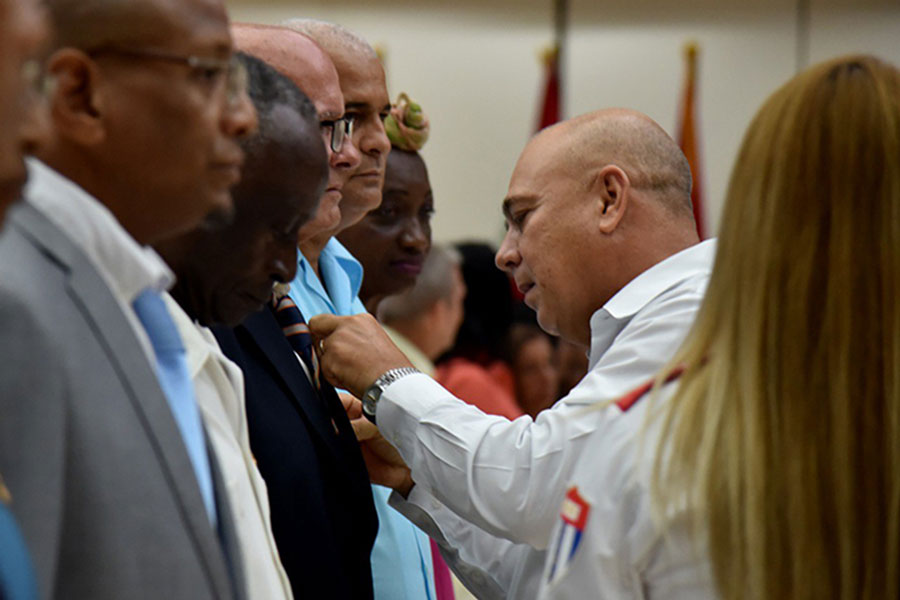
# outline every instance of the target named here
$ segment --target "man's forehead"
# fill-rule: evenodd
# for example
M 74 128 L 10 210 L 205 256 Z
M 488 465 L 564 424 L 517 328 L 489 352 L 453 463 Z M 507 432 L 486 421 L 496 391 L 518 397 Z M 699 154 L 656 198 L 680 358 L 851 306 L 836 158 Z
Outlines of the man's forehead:
M 535 193 L 535 189 L 539 183 L 545 176 L 550 158 L 540 152 L 529 152 L 527 148 L 520 157 L 512 173 L 509 184 L 508 197 L 517 197 L 530 195 Z
M 367 56 L 361 52 L 348 49 L 344 49 L 338 52 L 332 52 L 331 56 L 338 73 L 341 89 L 345 102 L 348 106 L 353 105 L 357 108 L 379 111 L 390 104 L 383 67 L 377 57 Z
M 262 60 L 286 76 L 311 99 L 321 120 L 330 120 L 340 118 L 344 111 L 344 104 L 336 69 L 328 55 L 315 42 L 305 35 L 283 27 L 239 24 L 233 30 L 237 47 Z
M 510 181 L 506 198 L 504 198 L 502 207 L 505 215 L 509 216 L 512 210 L 526 205 L 531 206 L 537 205 L 546 194 L 547 189 L 567 177 L 559 150 L 559 146 L 545 136 L 540 135 L 532 139 L 523 151 L 513 171 Z
M 108 34 L 114 38 L 122 38 L 124 43 L 141 46 L 145 45 L 201 55 L 227 56 L 232 50 L 233 46 L 227 13 L 221 0 L 145 0 L 146 10 L 136 9 L 134 18 L 129 18 L 127 13 L 123 12 L 121 16 L 125 21 L 118 26 L 119 32 L 112 31 Z M 112 18 L 106 23 L 111 26 L 116 26 L 116 19 Z M 126 36 L 130 39 L 124 42 Z
M 294 82 L 312 101 L 320 118 L 324 120 L 333 120 L 341 117 L 344 111 L 344 102 L 336 72 L 327 57 L 319 57 L 311 55 L 302 56 L 294 55 L 287 62 L 285 67 L 274 66 L 280 70 Z
M 35 54 L 47 51 L 49 42 L 49 21 L 46 7 L 38 0 L 0 0 L 0 46 L 12 47 L 17 51 Z

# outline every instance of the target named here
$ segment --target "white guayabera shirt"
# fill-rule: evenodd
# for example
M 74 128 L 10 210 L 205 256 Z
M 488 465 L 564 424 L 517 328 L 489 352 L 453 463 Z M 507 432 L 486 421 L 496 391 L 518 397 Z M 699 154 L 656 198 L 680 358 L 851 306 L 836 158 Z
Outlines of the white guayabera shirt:
M 670 382 L 655 398 L 643 389 L 594 413 L 600 425 L 590 437 L 573 471 L 549 544 L 539 597 L 543 600 L 602 598 L 606 600 L 702 600 L 716 598 L 704 540 L 693 537 L 683 504 L 676 503 L 667 510 L 665 534 L 654 519 L 650 485 L 665 405 L 678 385 Z
M 456 398 L 424 374 L 405 377 L 389 386 L 380 399 L 377 416 L 381 433 L 395 445 L 411 469 L 416 484 L 406 501 L 394 493 L 390 503 L 438 542 L 450 567 L 479 598 L 534 599 L 537 595 L 548 542 L 574 469 L 593 434 L 602 424 L 597 412 L 584 410 L 599 401 L 614 399 L 646 382 L 672 357 L 692 324 L 705 292 L 715 251 L 715 241 L 706 241 L 684 250 L 651 267 L 629 283 L 592 316 L 588 375 L 564 398 L 533 420 L 526 415 L 513 421 L 486 414 Z

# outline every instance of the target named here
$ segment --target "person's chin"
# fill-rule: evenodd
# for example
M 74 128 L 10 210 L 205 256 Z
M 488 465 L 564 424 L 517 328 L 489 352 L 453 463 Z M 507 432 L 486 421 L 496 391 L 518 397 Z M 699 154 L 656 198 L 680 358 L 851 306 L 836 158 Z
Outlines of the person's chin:
M 266 302 L 247 294 L 230 299 L 227 304 L 220 305 L 216 313 L 217 324 L 224 325 L 230 327 L 235 327 L 245 320 L 249 315 L 262 309 Z
M 398 271 L 392 268 L 389 273 L 389 277 L 392 284 L 391 288 L 383 295 L 388 296 L 395 295 L 403 293 L 410 289 L 416 284 L 417 276 L 405 271 Z
M 2 225 L 4 219 L 8 208 L 20 200 L 26 180 L 23 169 L 22 172 L 6 178 L 0 179 L 0 225 Z
M 536 315 L 536 319 L 541 329 L 552 335 L 557 335 L 557 325 L 555 316 L 548 311 L 546 307 L 541 305 L 536 295 L 535 295 L 529 304 L 527 295 L 525 301 L 526 305 L 534 311 Z
M 340 210 L 336 208 L 333 212 L 329 214 L 327 219 L 323 221 L 322 232 L 328 232 L 332 233 L 336 232 L 339 228 L 341 221 L 341 214 Z
M 227 204 L 217 204 L 205 215 L 200 224 L 200 228 L 211 231 L 215 231 L 220 230 L 232 224 L 234 216 L 234 208 L 229 194 Z
M 16 195 L 9 197 L 0 197 L 0 229 L 2 231 L 9 208 L 18 200 Z
M 338 206 L 342 198 L 342 191 L 339 189 L 327 189 L 322 195 L 320 199 L 320 205 L 331 205 Z

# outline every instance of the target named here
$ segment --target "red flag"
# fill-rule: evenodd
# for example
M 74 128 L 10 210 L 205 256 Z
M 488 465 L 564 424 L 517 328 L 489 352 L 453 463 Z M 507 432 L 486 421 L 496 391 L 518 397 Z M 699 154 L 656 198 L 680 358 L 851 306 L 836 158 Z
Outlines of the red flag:
M 698 46 L 694 43 L 690 43 L 685 47 L 686 73 L 682 103 L 678 137 L 680 146 L 690 165 L 693 181 L 693 187 L 691 196 L 694 214 L 698 233 L 702 240 L 705 236 L 705 222 L 702 199 L 702 182 L 700 156 L 698 128 L 696 116 L 696 78 Z
M 538 131 L 561 120 L 561 102 L 559 60 L 559 47 L 555 45 L 544 53 L 543 60 L 545 67 L 546 78 L 544 88 L 544 95 L 541 106 L 537 127 Z

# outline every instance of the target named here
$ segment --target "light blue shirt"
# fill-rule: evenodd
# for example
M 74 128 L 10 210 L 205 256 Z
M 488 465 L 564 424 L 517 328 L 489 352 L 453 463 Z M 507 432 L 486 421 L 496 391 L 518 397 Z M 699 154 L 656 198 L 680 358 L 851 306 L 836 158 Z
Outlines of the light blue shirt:
M 324 285 L 302 253 L 298 253 L 298 268 L 296 278 L 291 282 L 289 295 L 307 321 L 314 316 L 324 313 L 346 316 L 367 312 L 358 295 L 362 283 L 363 267 L 336 238 L 332 237 L 321 252 L 319 259 L 319 267 Z
M 435 600 L 436 596 L 434 584 L 431 551 L 428 536 L 388 505 L 391 490 L 373 484 L 373 497 L 379 520 L 379 528 L 371 556 L 375 600 Z M 325 286 L 302 254 L 298 254 L 298 270 L 295 279 L 291 282 L 289 294 L 307 321 L 316 314 L 327 313 L 345 316 L 367 312 L 358 296 L 363 276 L 362 266 L 335 238 L 331 238 L 319 257 L 319 269 Z

